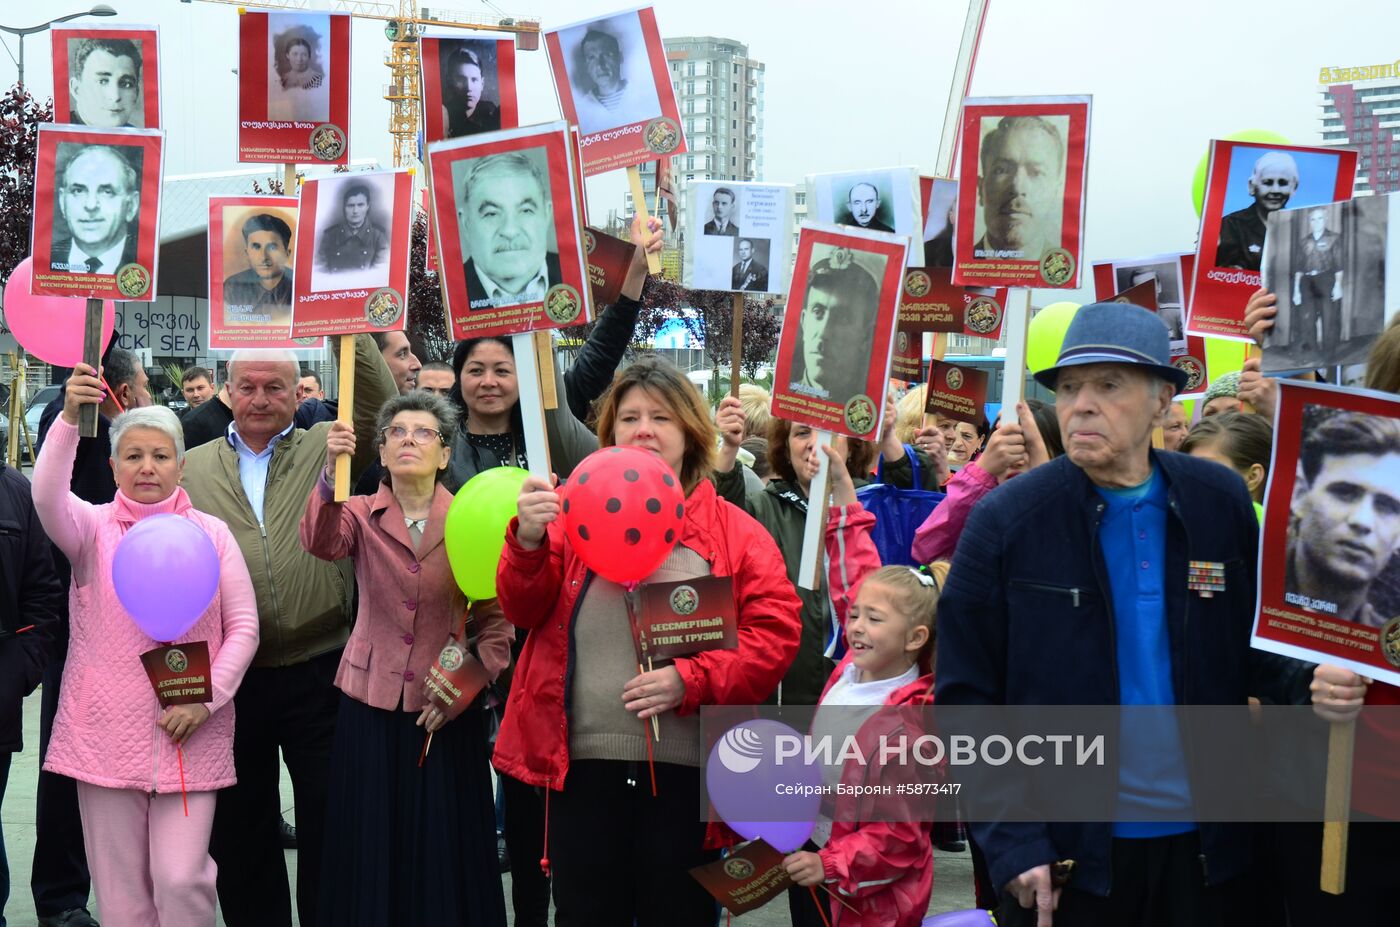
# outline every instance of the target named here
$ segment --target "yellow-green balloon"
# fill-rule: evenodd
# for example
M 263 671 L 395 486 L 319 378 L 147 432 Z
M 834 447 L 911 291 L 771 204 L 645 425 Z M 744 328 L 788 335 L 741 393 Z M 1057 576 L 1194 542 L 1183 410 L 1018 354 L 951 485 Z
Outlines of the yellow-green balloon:
M 1033 373 L 1050 368 L 1056 364 L 1067 329 L 1080 306 L 1075 302 L 1064 301 L 1051 304 L 1037 311 L 1028 323 L 1027 334 L 1026 361 L 1028 369 Z
M 521 487 L 529 474 L 526 470 L 514 467 L 499 467 L 480 472 L 461 487 L 450 505 L 445 524 L 445 545 L 454 577 L 467 598 L 474 601 L 496 597 L 496 576 L 510 520 L 515 516 Z
M 1222 140 L 1274 145 L 1290 145 L 1289 140 L 1279 134 L 1266 130 L 1251 129 L 1237 132 L 1224 136 Z M 1198 162 L 1193 179 L 1192 192 L 1194 206 L 1198 217 L 1202 215 L 1210 151 L 1208 144 L 1206 151 Z

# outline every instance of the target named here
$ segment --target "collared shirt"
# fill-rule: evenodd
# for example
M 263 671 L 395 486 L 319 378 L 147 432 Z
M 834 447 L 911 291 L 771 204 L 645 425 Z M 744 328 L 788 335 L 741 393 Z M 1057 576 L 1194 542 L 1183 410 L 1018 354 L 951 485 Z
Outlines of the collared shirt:
M 229 425 L 227 438 L 238 454 L 240 482 L 260 526 L 264 520 L 264 500 L 271 458 L 278 442 L 288 436 L 295 426 L 291 423 L 281 432 L 272 438 L 262 452 L 254 452 L 238 434 L 236 422 Z
M 535 276 L 519 292 L 513 292 L 496 282 L 483 271 L 479 262 L 473 262 L 473 266 L 484 291 L 489 299 L 493 307 L 510 306 L 533 302 L 542 302 L 549 288 L 547 262 L 542 262 Z
M 83 250 L 76 240 L 72 241 L 66 259 L 70 272 L 115 274 L 121 265 L 121 260 L 127 238 L 123 236 L 114 246 L 97 254 L 90 254 Z M 90 270 L 87 263 L 89 257 L 96 257 L 102 264 L 95 270 Z
M 249 268 L 227 279 L 224 284 L 224 295 L 226 318 L 228 322 L 235 324 L 271 323 L 284 319 L 291 311 L 293 288 L 293 280 L 291 272 L 284 272 L 276 285 L 271 289 L 265 288 L 255 270 Z

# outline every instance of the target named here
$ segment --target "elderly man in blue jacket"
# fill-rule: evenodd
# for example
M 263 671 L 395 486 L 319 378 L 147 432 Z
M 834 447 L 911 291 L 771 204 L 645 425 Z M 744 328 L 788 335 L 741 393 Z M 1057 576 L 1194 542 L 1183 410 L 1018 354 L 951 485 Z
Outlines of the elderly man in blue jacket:
M 1257 522 L 1243 480 L 1218 464 L 1152 449 L 1152 428 L 1163 423 L 1186 375 L 1171 365 L 1167 329 L 1151 313 L 1129 304 L 1096 303 L 1079 309 L 1066 334 L 1057 364 L 1035 376 L 1054 392 L 1066 454 L 995 489 L 974 509 L 962 534 L 939 607 L 936 702 L 951 705 L 1245 705 L 1250 691 L 1250 636 L 1255 596 Z M 1251 837 L 1246 827 L 1191 821 L 1193 776 L 1174 720 L 1156 726 L 1150 746 L 1137 752 L 1127 724 L 1118 770 L 1117 823 L 1019 823 L 990 821 L 971 828 L 986 855 L 993 883 L 1003 891 L 1002 925 L 1220 925 L 1237 904 Z M 1192 561 L 1209 563 L 1225 588 L 1199 591 L 1187 575 Z M 1052 864 L 1068 859 L 1076 863 L 1068 886 L 1052 884 Z

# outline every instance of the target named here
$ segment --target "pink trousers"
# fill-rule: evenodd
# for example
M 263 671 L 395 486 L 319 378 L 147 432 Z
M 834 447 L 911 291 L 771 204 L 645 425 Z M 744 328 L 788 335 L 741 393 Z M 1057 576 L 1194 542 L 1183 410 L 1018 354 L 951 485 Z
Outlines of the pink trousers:
M 110 789 L 78 781 L 77 788 L 86 851 L 101 922 L 107 927 L 214 927 L 216 920 L 216 866 L 208 851 L 217 795 L 216 791 L 188 792 L 189 817 L 185 817 L 179 793 L 153 795 L 133 789 Z

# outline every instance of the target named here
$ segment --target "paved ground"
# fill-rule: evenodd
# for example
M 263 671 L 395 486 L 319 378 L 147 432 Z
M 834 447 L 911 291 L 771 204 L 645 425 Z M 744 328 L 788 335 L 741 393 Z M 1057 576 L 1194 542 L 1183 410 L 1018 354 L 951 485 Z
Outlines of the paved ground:
M 26 701 L 24 715 L 26 751 L 14 757 L 0 818 L 11 870 L 11 898 L 4 912 L 10 927 L 38 927 L 28 886 L 34 842 L 34 816 L 37 767 L 39 696 L 37 692 Z M 971 907 L 973 902 L 971 860 L 968 854 L 945 854 L 938 851 L 935 872 L 935 891 L 930 914 Z M 785 903 L 778 901 L 733 921 L 745 927 L 784 927 L 790 923 Z M 296 822 L 291 789 L 284 769 L 282 786 L 283 804 L 288 822 Z M 286 853 L 289 872 L 295 873 L 297 856 L 294 850 Z M 509 877 L 507 873 L 504 888 L 509 908 Z M 100 916 L 94 904 L 90 909 Z M 225 927 L 221 917 L 218 927 Z

